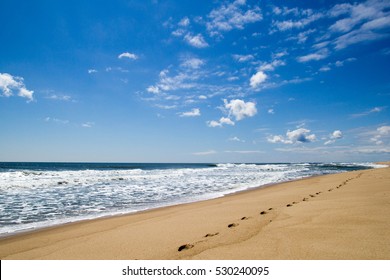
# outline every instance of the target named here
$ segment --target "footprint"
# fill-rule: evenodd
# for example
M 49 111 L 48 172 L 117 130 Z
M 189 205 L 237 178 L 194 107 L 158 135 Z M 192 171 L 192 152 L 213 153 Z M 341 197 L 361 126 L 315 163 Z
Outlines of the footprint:
M 241 218 L 241 220 L 245 220 L 249 219 L 249 218 L 245 216 Z
M 332 188 L 327 191 L 330 192 L 333 190 L 333 189 Z
M 205 237 L 211 237 L 215 236 L 219 234 L 219 232 L 215 232 L 217 233 L 209 233 L 204 236 Z
M 268 213 L 266 211 L 262 211 L 261 210 L 260 215 L 264 215 Z
M 310 197 L 314 198 L 315 196 L 316 195 L 312 195 L 311 193 Z
M 181 251 L 190 249 L 194 247 L 194 245 L 192 244 L 183 244 L 185 245 L 181 245 L 178 249 L 179 253 Z
M 272 206 L 271 208 L 268 209 L 269 211 L 273 210 Z
M 286 207 L 292 207 L 294 205 L 290 204 L 287 204 Z
M 308 198 L 305 197 L 305 199 L 304 197 L 302 201 L 308 201 Z
M 228 225 L 228 228 L 236 227 L 240 224 L 236 223 L 232 223 Z
M 298 202 L 294 202 L 296 201 L 292 202 L 292 204 L 298 204 Z

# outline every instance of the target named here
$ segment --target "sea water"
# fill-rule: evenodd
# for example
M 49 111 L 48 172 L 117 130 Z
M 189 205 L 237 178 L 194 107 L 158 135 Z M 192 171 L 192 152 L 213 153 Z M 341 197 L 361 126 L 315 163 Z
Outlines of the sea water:
M 129 213 L 166 206 L 215 198 L 239 191 L 262 186 L 311 176 L 380 167 L 372 163 L 290 163 L 268 164 L 179 164 L 145 163 L 17 163 L 0 163 L 0 236 L 55 225 L 107 216 Z

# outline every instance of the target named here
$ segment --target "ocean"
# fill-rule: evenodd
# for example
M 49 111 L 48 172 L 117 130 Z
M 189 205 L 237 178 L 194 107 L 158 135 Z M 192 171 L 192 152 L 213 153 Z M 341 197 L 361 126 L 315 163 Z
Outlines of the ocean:
M 311 176 L 382 167 L 373 163 L 305 163 L 239 164 L 145 163 L 48 163 L 0 162 L 0 237 L 30 230 L 78 221 L 129 213 L 161 207 L 216 198 L 229 194 L 274 183 L 284 182 Z

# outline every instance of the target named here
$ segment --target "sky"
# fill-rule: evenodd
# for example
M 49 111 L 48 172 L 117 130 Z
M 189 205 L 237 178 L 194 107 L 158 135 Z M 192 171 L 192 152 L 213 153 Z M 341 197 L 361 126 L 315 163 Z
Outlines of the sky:
M 343 0 L 293 1 L 237 0 L 233 1 L 115 0 L 110 1 L 40 0 L 33 1 L 1 0 L 0 9 L 0 161 L 165 162 L 357 162 L 390 160 L 390 1 L 382 0 L 353 1 Z

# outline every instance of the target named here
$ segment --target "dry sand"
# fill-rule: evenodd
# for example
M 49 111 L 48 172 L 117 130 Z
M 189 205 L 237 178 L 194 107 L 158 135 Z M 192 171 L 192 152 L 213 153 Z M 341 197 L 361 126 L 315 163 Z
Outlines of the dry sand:
M 158 209 L 135 214 L 70 224 L 0 239 L 0 259 L 174 259 L 321 259 L 385 259 L 390 260 L 390 168 L 382 168 L 331 175 L 321 176 L 290 182 L 244 192 L 212 200 Z

